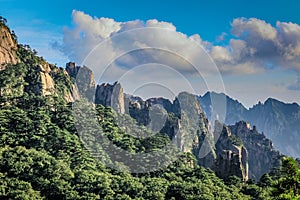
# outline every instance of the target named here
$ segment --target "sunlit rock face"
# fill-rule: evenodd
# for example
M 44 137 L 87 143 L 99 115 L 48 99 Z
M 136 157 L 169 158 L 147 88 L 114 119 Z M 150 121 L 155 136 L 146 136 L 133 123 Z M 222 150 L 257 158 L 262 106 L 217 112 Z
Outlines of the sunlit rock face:
M 248 153 L 249 173 L 249 178 L 253 179 L 258 180 L 263 174 L 268 173 L 275 167 L 279 167 L 282 154 L 273 147 L 272 141 L 267 138 L 263 133 L 258 132 L 255 125 L 251 130 L 250 124 L 244 121 L 241 121 L 229 127 L 233 135 L 240 138 L 243 142 L 243 146 L 247 149 Z
M 7 64 L 15 64 L 19 61 L 18 60 L 16 55 L 17 45 L 12 36 L 10 32 L 9 28 L 4 25 L 0 25 L 0 70 L 3 70 Z
M 81 97 L 87 98 L 89 101 L 94 102 L 95 98 L 95 85 L 94 74 L 92 70 L 85 66 L 81 67 L 82 66 L 76 66 L 76 63 L 72 62 L 70 62 L 66 64 L 66 71 L 69 76 L 74 80 L 75 84 L 72 89 L 73 91 L 73 99 L 77 99 Z
M 125 112 L 124 96 L 123 89 L 121 86 L 121 84 L 117 82 L 115 82 L 115 83 L 111 85 L 112 84 L 104 83 L 100 85 L 97 85 L 95 96 L 95 103 L 97 104 L 101 104 L 105 106 L 109 106 L 119 113 L 124 114 Z

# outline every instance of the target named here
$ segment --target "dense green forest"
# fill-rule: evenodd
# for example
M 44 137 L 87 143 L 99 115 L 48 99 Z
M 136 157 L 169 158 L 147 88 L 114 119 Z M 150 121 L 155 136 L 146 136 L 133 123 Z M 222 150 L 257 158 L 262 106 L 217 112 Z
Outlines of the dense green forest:
M 35 89 L 41 85 L 37 66 L 47 62 L 42 58 L 37 56 L 37 52 L 33 50 L 28 46 L 19 44 L 17 52 L 19 63 L 15 65 L 7 65 L 5 70 L 0 71 L 0 193 L 0 199 L 135 199 L 218 199 L 300 199 L 300 173 L 299 168 L 295 160 L 287 157 L 282 160 L 282 167 L 269 174 L 264 175 L 258 183 L 251 180 L 243 182 L 238 177 L 231 177 L 226 180 L 219 179 L 210 169 L 206 169 L 195 164 L 189 165 L 194 159 L 192 154 L 185 154 L 172 164 L 157 171 L 140 174 L 132 174 L 126 171 L 108 167 L 90 154 L 81 141 L 77 131 L 71 103 L 67 103 L 63 96 L 65 92 L 70 91 L 73 80 L 64 73 L 64 69 L 51 65 L 51 75 L 55 82 L 55 94 L 46 96 L 38 95 Z M 162 134 L 146 139 L 136 139 L 129 134 L 130 131 L 138 131 L 138 126 L 130 126 L 132 130 L 122 130 L 115 122 L 115 114 L 111 108 L 98 105 L 94 109 L 99 118 L 98 122 L 108 139 L 118 146 L 131 152 L 145 152 L 159 149 L 169 142 L 169 138 Z M 109 155 L 103 155 L 107 162 L 117 165 L 114 161 L 110 161 Z M 134 124 L 133 119 L 127 119 L 129 123 Z M 5 21 L 1 18 L 1 27 Z

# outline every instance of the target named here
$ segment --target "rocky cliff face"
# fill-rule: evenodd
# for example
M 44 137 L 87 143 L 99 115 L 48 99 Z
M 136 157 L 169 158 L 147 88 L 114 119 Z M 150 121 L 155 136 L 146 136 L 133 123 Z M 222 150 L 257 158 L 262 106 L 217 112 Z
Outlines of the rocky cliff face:
M 76 63 L 74 62 L 69 62 L 67 63 L 66 64 L 66 71 L 70 77 L 76 78 L 77 75 L 80 69 L 80 66 L 76 66 Z
M 247 110 L 242 104 L 235 100 L 223 94 L 220 94 L 212 92 L 208 92 L 203 96 L 199 96 L 198 98 L 201 104 L 203 110 L 210 120 L 211 112 L 211 98 L 217 99 L 221 99 L 225 96 L 227 108 L 226 112 L 225 123 L 228 125 L 232 125 L 241 120 L 247 121 L 252 124 L 256 125 L 258 131 L 263 132 L 269 138 L 274 142 L 274 146 L 284 154 L 295 157 L 300 157 L 300 146 L 298 141 L 300 141 L 300 106 L 295 103 L 290 104 L 281 102 L 277 100 L 271 98 L 267 99 L 264 103 L 259 102 L 258 104 Z
M 102 85 L 97 85 L 95 97 L 95 103 L 97 104 L 101 104 L 105 106 L 109 106 L 113 108 L 116 112 L 123 114 L 125 113 L 125 109 L 124 98 L 123 88 L 121 87 L 120 83 L 116 82 L 112 85 L 107 83 L 100 84 Z
M 215 151 L 217 156 L 213 168 L 219 177 L 226 178 L 233 175 L 237 176 L 241 178 L 245 181 L 248 180 L 248 152 L 246 148 L 241 144 L 239 144 L 233 139 L 232 134 L 228 127 L 216 121 L 215 126 L 215 133 L 220 131 L 220 136 L 215 146 Z
M 208 119 L 211 119 L 211 115 L 213 107 L 212 102 L 213 101 L 216 105 L 219 104 L 224 104 L 224 101 L 226 101 L 226 116 L 221 119 L 225 119 L 225 124 L 230 125 L 234 124 L 238 121 L 242 120 L 246 114 L 248 110 L 240 103 L 238 101 L 231 98 L 222 93 L 208 92 L 202 96 L 198 96 L 199 101 L 202 108 L 206 115 L 207 115 Z M 217 111 L 217 108 L 213 110 Z M 216 114 L 220 115 L 222 114 L 218 113 Z
M 249 156 L 248 154 L 249 172 L 249 178 L 253 179 L 258 180 L 263 174 L 268 173 L 275 167 L 279 167 L 282 156 L 273 146 L 272 141 L 266 138 L 265 135 L 258 132 L 255 126 L 251 130 L 250 124 L 243 121 L 241 121 L 229 127 L 233 135 L 240 138 L 243 142 L 243 146 L 248 150 Z
M 45 64 L 37 66 L 37 71 L 39 72 L 40 76 L 41 85 L 38 89 L 37 93 L 39 93 L 44 96 L 51 95 L 55 93 L 55 84 L 53 79 L 50 75 L 51 70 L 49 65 L 50 64 L 46 63 Z
M 201 141 L 200 137 L 204 135 L 207 137 L 211 137 L 210 127 L 209 123 L 201 109 L 200 105 L 195 95 L 190 94 L 186 92 L 181 92 L 176 98 L 173 103 L 172 111 L 176 114 L 174 115 L 179 117 L 180 126 L 177 134 L 173 133 L 175 136 L 176 141 L 177 139 L 178 146 L 182 151 L 187 152 L 198 152 L 198 149 L 201 148 L 202 141 Z
M 66 64 L 66 71 L 69 75 L 74 80 L 75 84 L 75 86 L 73 86 L 73 95 L 82 97 L 86 97 L 89 101 L 94 102 L 95 98 L 95 84 L 94 75 L 92 71 L 87 67 L 86 66 L 80 67 L 81 66 L 76 66 L 76 63 L 72 62 L 70 62 Z
M 274 146 L 278 149 L 284 154 L 296 157 L 300 157 L 300 147 L 299 143 L 300 139 L 300 115 L 299 117 L 300 110 L 300 106 L 295 103 L 291 104 L 287 104 L 271 98 L 268 98 L 264 103 L 260 103 L 250 108 L 248 114 L 244 119 L 252 124 L 256 125 L 258 130 L 264 132 L 264 134 L 274 142 Z
M 9 28 L 4 25 L 0 24 L 0 70 L 3 70 L 7 64 L 15 64 L 19 61 L 18 60 L 16 55 L 17 45 L 12 36 L 10 32 Z
M 56 90 L 55 78 L 59 77 L 60 70 L 52 65 L 53 70 L 51 69 L 51 65 L 42 59 L 38 58 L 34 53 L 30 53 L 31 49 L 23 46 L 18 46 L 15 35 L 9 29 L 5 24 L 0 23 L 0 71 L 6 69 L 10 65 L 14 65 L 21 61 L 24 56 L 28 56 L 35 57 L 35 62 L 30 63 L 26 63 L 27 72 L 24 75 L 23 72 L 8 72 L 12 74 L 12 79 L 18 79 L 18 84 L 14 83 L 13 81 L 0 89 L 0 96 L 22 96 L 25 90 L 29 90 L 33 93 L 37 95 L 47 96 L 55 94 Z M 74 100 L 73 96 L 71 95 L 71 91 L 67 91 L 68 89 L 64 92 L 66 100 L 70 102 Z M 17 75 L 19 77 L 13 77 Z M 25 82 L 28 81 L 28 83 Z
M 213 169 L 220 177 L 225 178 L 234 175 L 246 180 L 248 179 L 248 154 L 246 148 L 240 145 L 235 145 L 232 140 L 230 130 L 223 124 L 218 124 L 214 133 L 211 130 L 210 123 L 203 112 L 196 96 L 185 92 L 180 93 L 173 102 L 162 98 L 153 98 L 143 101 L 141 98 L 128 95 L 124 98 L 121 94 L 122 93 L 121 86 L 117 83 L 112 85 L 108 84 L 104 84 L 97 86 L 96 93 L 96 102 L 106 106 L 110 106 L 115 105 L 115 109 L 119 112 L 122 111 L 123 103 L 125 102 L 129 104 L 128 110 L 130 115 L 141 125 L 148 126 L 155 122 L 155 118 L 151 115 L 153 107 L 158 106 L 159 108 L 157 112 L 162 116 L 165 112 L 169 114 L 165 122 L 159 118 L 159 121 L 163 121 L 163 127 L 157 131 L 168 134 L 173 144 L 175 144 L 181 151 L 193 153 L 196 157 L 200 165 Z M 220 140 L 214 145 L 215 134 L 220 135 L 221 132 Z
M 164 109 L 169 113 L 174 113 L 173 108 L 174 110 L 174 107 L 170 100 L 162 98 L 151 98 L 144 101 L 139 97 L 133 96 L 127 94 L 125 98 L 125 107 L 126 113 L 129 113 L 132 118 L 133 118 L 141 125 L 147 126 L 150 122 L 151 124 L 150 115 L 151 107 L 155 106 L 159 106 Z

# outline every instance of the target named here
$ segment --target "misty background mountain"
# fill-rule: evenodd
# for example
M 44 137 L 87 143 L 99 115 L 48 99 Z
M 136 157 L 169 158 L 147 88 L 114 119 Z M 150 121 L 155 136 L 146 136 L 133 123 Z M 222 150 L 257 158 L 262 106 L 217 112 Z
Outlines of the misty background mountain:
M 285 103 L 278 100 L 272 98 L 268 98 L 264 103 L 259 102 L 259 103 L 248 109 L 241 104 L 238 100 L 235 100 L 225 94 L 212 92 L 208 92 L 202 96 L 198 96 L 198 99 L 203 110 L 208 118 L 208 120 L 212 118 L 211 114 L 213 109 L 211 99 L 212 97 L 216 102 L 223 101 L 226 97 L 226 109 L 225 124 L 229 125 L 233 125 L 238 121 L 243 120 L 248 122 L 252 125 L 256 127 L 259 132 L 263 132 L 266 136 L 272 140 L 276 148 L 286 155 L 289 155 L 295 157 L 300 157 L 300 106 L 296 103 Z

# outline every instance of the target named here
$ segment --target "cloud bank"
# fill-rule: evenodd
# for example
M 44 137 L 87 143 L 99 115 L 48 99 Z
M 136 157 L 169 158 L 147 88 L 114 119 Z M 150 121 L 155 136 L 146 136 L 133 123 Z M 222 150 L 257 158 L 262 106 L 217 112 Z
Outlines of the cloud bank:
M 264 70 L 272 69 L 278 67 L 288 68 L 300 72 L 300 26 L 293 23 L 277 22 L 275 27 L 274 27 L 262 20 L 254 18 L 247 19 L 245 18 L 236 18 L 231 24 L 232 28 L 231 33 L 235 38 L 230 39 L 228 46 L 213 46 L 211 49 L 211 55 L 221 69 L 225 72 L 234 73 L 232 72 L 241 73 L 255 73 Z
M 198 34 L 189 37 L 182 33 L 176 31 L 176 27 L 172 24 L 167 22 L 161 22 L 155 19 L 149 20 L 145 22 L 140 20 L 124 22 L 117 22 L 113 19 L 107 18 L 94 18 L 80 11 L 74 10 L 72 14 L 75 26 L 72 28 L 64 28 L 64 38 L 62 44 L 57 44 L 55 45 L 71 59 L 81 64 L 84 60 L 93 49 L 105 41 L 107 46 L 106 51 L 100 53 L 111 54 L 117 54 L 127 49 L 129 45 L 133 46 L 141 51 L 130 52 L 115 62 L 120 65 L 121 68 L 132 67 L 137 64 L 141 64 L 157 62 L 161 64 L 171 65 L 178 70 L 188 72 L 194 72 L 190 65 L 184 59 L 189 60 L 193 60 L 204 55 L 205 51 L 200 52 L 196 49 L 206 44 L 202 40 Z M 145 28 L 153 28 L 152 30 L 144 31 L 142 35 L 135 32 L 129 33 L 133 30 L 142 29 Z M 148 49 L 149 47 L 153 48 L 158 47 L 164 50 L 168 50 L 169 56 L 166 52 L 152 51 Z M 120 39 L 112 38 L 117 34 L 123 33 L 128 32 Z M 183 60 L 174 54 L 180 54 L 184 56 Z M 164 34 L 160 34 L 162 29 L 165 30 Z M 195 47 L 195 43 L 200 46 Z
M 176 31 L 176 27 L 172 24 L 167 22 L 162 22 L 155 19 L 144 21 L 139 20 L 123 22 L 117 22 L 113 19 L 92 17 L 80 11 L 74 10 L 72 14 L 74 23 L 74 27 L 70 28 L 65 28 L 63 42 L 55 46 L 72 60 L 82 63 L 89 53 L 98 45 L 102 42 L 121 33 L 144 28 L 159 28 L 167 30 L 164 35 L 154 31 L 146 32 L 142 35 L 127 34 L 125 39 L 119 40 L 111 40 L 105 51 L 106 52 L 98 52 L 104 54 L 108 57 L 118 54 L 126 49 L 128 45 L 132 45 L 138 49 L 146 49 L 142 51 L 134 51 L 122 56 L 112 64 L 109 74 L 117 74 L 136 66 L 148 63 L 159 63 L 165 65 L 171 66 L 176 70 L 183 74 L 192 75 L 195 71 L 189 60 L 193 61 L 201 59 L 205 60 L 205 51 L 209 54 L 218 67 L 222 74 L 256 74 L 279 68 L 295 71 L 299 77 L 294 84 L 289 86 L 288 89 L 293 90 L 300 90 L 300 26 L 297 24 L 278 21 L 274 26 L 262 20 L 254 18 L 236 18 L 231 22 L 231 33 L 222 33 L 215 41 L 228 41 L 227 45 L 219 46 L 207 41 L 203 41 L 198 34 L 190 36 L 184 34 Z M 152 50 L 146 47 L 164 47 L 173 51 L 171 52 Z M 191 43 L 191 41 L 201 47 L 206 50 L 199 53 Z M 209 70 L 208 61 L 202 64 L 207 66 L 204 71 Z M 177 53 L 184 56 L 185 59 L 176 55 Z M 97 63 L 96 57 L 94 62 Z

